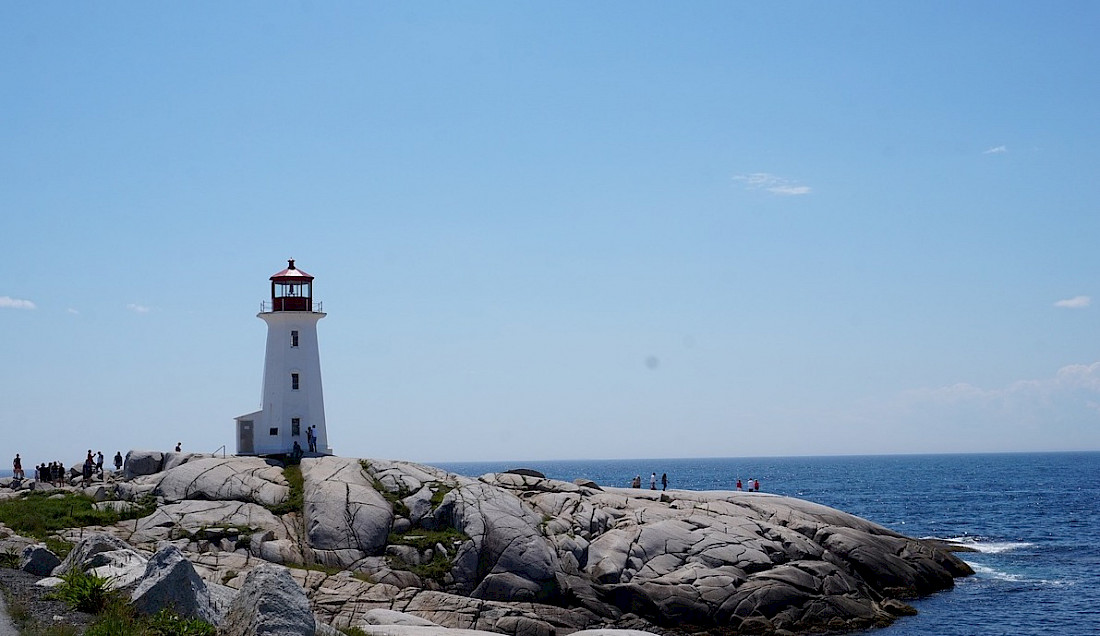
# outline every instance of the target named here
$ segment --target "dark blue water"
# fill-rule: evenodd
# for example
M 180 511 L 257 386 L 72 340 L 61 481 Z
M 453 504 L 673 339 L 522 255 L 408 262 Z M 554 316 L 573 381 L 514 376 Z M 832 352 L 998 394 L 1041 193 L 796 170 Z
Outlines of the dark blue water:
M 913 602 L 920 613 L 874 633 L 889 636 L 1043 635 L 1100 634 L 1100 452 L 1068 453 L 833 457 L 510 462 L 436 464 L 452 472 L 472 476 L 519 467 L 531 468 L 557 479 L 587 478 L 604 485 L 625 486 L 638 474 L 647 488 L 651 472 L 669 474 L 670 487 L 705 490 L 733 488 L 736 478 L 760 480 L 762 490 L 801 498 L 842 509 L 914 537 L 936 537 L 964 542 L 980 551 L 960 554 L 977 572 L 973 577 L 957 580 L 955 589 Z

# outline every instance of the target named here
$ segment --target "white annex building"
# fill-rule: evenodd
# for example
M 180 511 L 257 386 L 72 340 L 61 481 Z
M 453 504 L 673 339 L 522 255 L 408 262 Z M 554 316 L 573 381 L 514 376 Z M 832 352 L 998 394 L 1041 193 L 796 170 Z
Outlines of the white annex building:
M 287 268 L 271 276 L 271 300 L 262 302 L 259 316 L 268 326 L 262 395 L 262 410 L 236 417 L 237 455 L 292 454 L 296 441 L 302 451 L 308 453 L 307 428 L 313 427 L 317 442 L 317 453 L 332 454 L 327 438 L 316 325 L 326 314 L 321 312 L 321 303 L 313 301 L 312 288 L 314 277 L 296 268 L 294 260 L 290 258 Z

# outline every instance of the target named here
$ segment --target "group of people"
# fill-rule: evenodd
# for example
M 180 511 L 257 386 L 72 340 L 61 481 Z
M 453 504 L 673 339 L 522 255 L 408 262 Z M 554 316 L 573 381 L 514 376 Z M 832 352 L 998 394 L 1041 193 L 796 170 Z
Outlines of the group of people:
M 640 475 L 636 475 L 631 482 L 631 488 L 641 488 L 642 484 L 642 479 Z M 650 479 L 650 490 L 656 490 L 658 480 L 655 472 L 652 472 Z M 660 479 L 661 486 L 662 486 L 661 490 L 663 491 L 667 490 L 668 480 L 667 473 L 663 473 Z
M 737 477 L 736 484 L 736 489 L 740 491 L 744 489 L 750 492 L 759 492 L 760 488 L 760 484 L 759 480 L 750 478 L 745 484 L 747 485 L 747 488 L 743 488 L 743 484 L 741 479 Z
M 57 486 L 62 486 L 67 479 L 64 463 L 58 461 L 47 463 L 43 462 L 35 467 L 34 481 L 46 482 Z M 89 449 L 81 471 L 82 485 L 88 485 L 94 476 L 104 479 L 103 469 L 104 457 L 101 451 L 95 454 Z M 25 471 L 22 465 L 22 457 L 18 452 L 13 460 L 13 477 L 20 480 L 25 479 Z M 122 470 L 123 458 L 119 450 L 114 457 L 115 471 Z

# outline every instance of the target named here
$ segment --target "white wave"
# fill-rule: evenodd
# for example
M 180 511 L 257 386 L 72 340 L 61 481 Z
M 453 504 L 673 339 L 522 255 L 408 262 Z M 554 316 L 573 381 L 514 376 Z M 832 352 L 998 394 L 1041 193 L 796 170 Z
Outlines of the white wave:
M 993 554 L 1008 552 L 1033 546 L 1034 544 L 1030 542 L 1018 542 L 1006 541 L 1002 542 L 994 541 L 988 541 L 980 537 L 969 536 L 940 539 L 947 543 L 966 547 L 982 553 Z
M 967 562 L 974 570 L 977 577 L 1017 583 L 1059 587 L 1068 587 L 1074 585 L 1074 581 L 1066 580 L 1057 580 L 1034 578 L 1020 574 L 1001 571 L 985 565 L 969 562 Z

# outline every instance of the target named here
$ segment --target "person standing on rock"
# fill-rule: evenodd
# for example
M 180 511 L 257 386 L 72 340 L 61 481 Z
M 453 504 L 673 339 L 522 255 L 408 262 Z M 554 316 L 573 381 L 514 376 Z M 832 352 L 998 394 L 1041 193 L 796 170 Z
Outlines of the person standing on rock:
M 652 474 L 651 472 L 651 485 L 650 489 L 652 490 L 656 490 L 656 475 L 654 471 Z
M 181 452 L 182 444 L 181 442 L 177 442 L 177 444 L 175 447 L 175 452 Z
M 22 467 L 21 458 L 19 454 L 17 453 L 13 461 L 13 477 L 19 479 L 24 479 L 24 472 Z
M 742 489 L 742 482 L 740 478 L 737 478 L 736 485 L 736 490 L 741 491 Z
M 123 458 L 121 452 L 117 451 L 114 457 L 114 463 L 116 472 L 120 471 L 122 467 L 123 463 Z
M 101 451 L 97 451 L 96 458 L 95 468 L 97 473 L 102 480 L 104 478 L 103 471 L 104 457 Z
M 663 473 L 661 479 L 662 487 L 662 491 L 666 491 L 667 489 L 668 482 L 667 473 Z
M 759 481 L 754 479 L 753 484 L 753 490 L 758 493 L 760 489 L 760 485 Z

